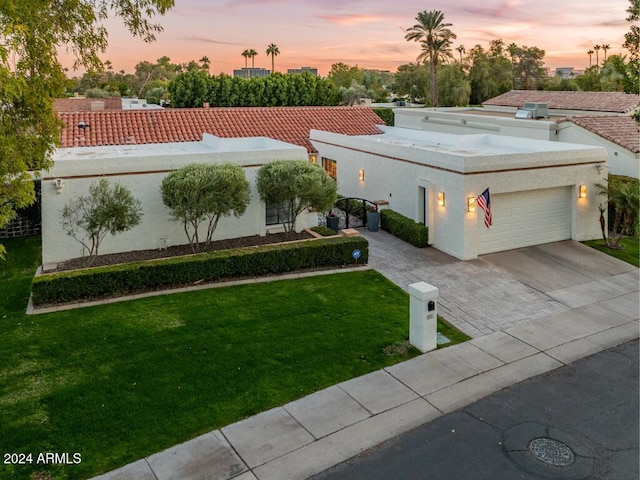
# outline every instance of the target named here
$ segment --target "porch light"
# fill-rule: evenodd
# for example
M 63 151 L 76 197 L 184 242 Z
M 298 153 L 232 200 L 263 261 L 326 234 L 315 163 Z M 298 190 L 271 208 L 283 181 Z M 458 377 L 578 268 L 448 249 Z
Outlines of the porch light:
M 310 159 L 313 164 L 317 164 L 317 155 L 313 154 L 311 154 L 310 157 Z
M 474 197 L 468 197 L 468 204 L 467 208 L 469 213 L 475 212 L 476 208 L 475 204 L 476 198 Z
M 581 184 L 580 186 L 579 184 L 579 198 L 586 198 L 587 196 L 586 186 L 585 184 Z
M 359 178 L 360 182 L 364 182 L 365 174 L 364 169 L 360 169 L 359 172 Z
M 441 191 L 439 192 L 438 193 L 438 205 L 442 207 L 443 206 L 445 206 L 445 193 Z

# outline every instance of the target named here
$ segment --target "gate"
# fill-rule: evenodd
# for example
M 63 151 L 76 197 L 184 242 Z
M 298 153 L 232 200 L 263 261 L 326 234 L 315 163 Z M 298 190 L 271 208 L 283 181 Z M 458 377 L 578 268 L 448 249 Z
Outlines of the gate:
M 357 228 L 366 227 L 367 223 L 366 211 L 378 211 L 378 207 L 374 202 L 361 198 L 349 197 L 338 199 L 330 212 L 326 212 L 319 214 L 319 225 L 329 226 L 331 220 L 327 220 L 327 217 L 337 217 L 338 221 L 338 229 Z

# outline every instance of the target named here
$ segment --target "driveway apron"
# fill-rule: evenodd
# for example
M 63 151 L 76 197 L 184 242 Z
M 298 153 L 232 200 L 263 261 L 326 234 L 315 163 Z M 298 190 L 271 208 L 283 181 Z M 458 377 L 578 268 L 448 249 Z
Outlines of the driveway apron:
M 361 230 L 360 234 L 369 241 L 369 265 L 406 291 L 410 284 L 423 281 L 437 287 L 439 291 L 438 313 L 452 324 L 472 337 L 478 337 L 523 323 L 555 315 L 573 309 L 601 302 L 610 309 L 612 304 L 628 317 L 637 318 L 638 283 L 638 269 L 614 258 L 573 241 L 565 241 L 485 255 L 476 260 L 460 261 L 432 247 L 417 248 L 383 231 L 373 232 Z

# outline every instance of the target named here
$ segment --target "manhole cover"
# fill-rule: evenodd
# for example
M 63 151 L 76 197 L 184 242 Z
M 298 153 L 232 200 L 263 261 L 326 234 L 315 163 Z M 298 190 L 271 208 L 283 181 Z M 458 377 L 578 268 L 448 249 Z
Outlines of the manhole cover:
M 538 460 L 546 464 L 558 467 L 564 467 L 573 464 L 575 459 L 574 454 L 570 447 L 559 441 L 549 438 L 534 438 L 529 444 L 528 448 L 532 455 Z

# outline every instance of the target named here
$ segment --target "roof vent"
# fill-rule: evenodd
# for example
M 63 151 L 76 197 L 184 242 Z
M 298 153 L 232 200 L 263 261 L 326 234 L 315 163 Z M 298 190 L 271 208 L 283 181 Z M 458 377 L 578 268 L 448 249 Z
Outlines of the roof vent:
M 515 118 L 518 119 L 529 119 L 533 118 L 533 113 L 531 110 L 519 109 L 516 111 Z

